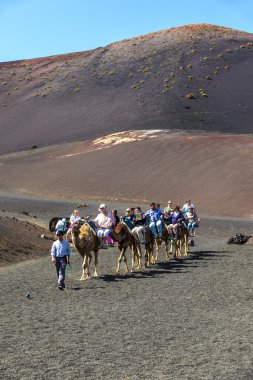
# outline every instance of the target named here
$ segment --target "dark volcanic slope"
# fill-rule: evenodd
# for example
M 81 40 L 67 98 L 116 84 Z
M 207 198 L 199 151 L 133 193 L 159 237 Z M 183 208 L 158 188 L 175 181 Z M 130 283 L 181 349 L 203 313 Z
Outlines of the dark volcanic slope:
M 21 149 L 28 149 L 34 144 L 41 146 L 56 143 L 84 140 L 111 132 L 134 129 L 166 128 L 175 129 L 195 129 L 241 133 L 252 133 L 253 103 L 253 92 L 252 88 L 253 76 L 253 35 L 221 27 L 209 25 L 189 25 L 123 41 L 91 51 L 24 61 L 4 63 L 0 64 L 0 154 Z

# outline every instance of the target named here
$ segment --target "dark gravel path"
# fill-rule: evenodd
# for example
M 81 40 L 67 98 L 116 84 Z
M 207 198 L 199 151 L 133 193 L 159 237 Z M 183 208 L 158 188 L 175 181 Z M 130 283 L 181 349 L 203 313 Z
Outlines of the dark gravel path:
M 66 282 L 67 290 L 59 291 L 56 286 L 56 277 L 48 257 L 0 269 L 1 283 L 0 302 L 1 306 L 0 333 L 1 365 L 0 379 L 150 379 L 253 379 L 253 354 L 252 350 L 253 332 L 252 324 L 253 314 L 252 266 L 253 262 L 252 246 L 229 246 L 225 244 L 226 238 L 216 238 L 217 231 L 225 224 L 210 219 L 206 228 L 204 220 L 189 258 L 178 261 L 163 262 L 165 255 L 162 250 L 160 263 L 139 273 L 119 276 L 113 276 L 116 265 L 117 249 L 102 250 L 99 256 L 99 278 L 80 283 L 81 257 L 75 251 L 72 258 L 73 269 L 69 271 Z M 28 291 L 33 295 L 31 299 L 25 298 Z M 227 225 L 229 233 L 232 225 Z

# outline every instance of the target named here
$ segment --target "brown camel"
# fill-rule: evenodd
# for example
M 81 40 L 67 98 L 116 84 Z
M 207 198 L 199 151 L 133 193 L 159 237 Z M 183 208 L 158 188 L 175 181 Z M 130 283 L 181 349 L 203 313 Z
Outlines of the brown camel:
M 91 277 L 90 270 L 90 265 L 92 257 L 91 252 L 92 251 L 94 252 L 95 260 L 95 267 L 94 274 L 95 278 L 97 275 L 98 253 L 100 245 L 100 241 L 98 237 L 94 234 L 88 224 L 84 224 L 80 227 L 76 224 L 72 228 L 72 238 L 74 245 L 77 249 L 83 259 L 81 280 L 86 280 Z
M 118 263 L 116 271 L 117 276 L 120 272 L 120 264 L 122 260 L 122 258 L 125 264 L 125 273 L 128 273 L 129 271 L 127 264 L 127 259 L 125 253 L 128 247 L 130 247 L 132 252 L 132 267 L 131 271 L 133 272 L 134 271 L 134 267 L 135 257 L 137 257 L 137 270 L 140 271 L 141 267 L 140 255 L 138 251 L 137 250 L 136 242 L 133 235 L 130 230 L 124 222 L 120 222 L 115 228 L 115 229 L 110 232 L 109 235 L 112 239 L 118 243 L 118 247 L 120 251 L 120 255 L 118 259 Z
M 189 243 L 188 245 L 189 232 L 187 228 L 184 224 L 180 224 L 177 229 L 177 237 L 176 241 L 174 238 L 174 234 L 172 229 L 173 228 L 169 229 L 169 237 L 171 241 L 171 248 L 170 253 L 172 253 L 172 248 L 174 244 L 175 249 L 174 253 L 174 257 L 178 257 L 182 256 L 182 248 L 184 244 L 185 249 L 184 256 L 187 256 L 189 251 Z
M 161 239 L 165 248 L 166 252 L 166 259 L 169 260 L 169 254 L 168 243 L 169 235 L 167 227 L 163 220 L 162 221 L 162 234 Z M 156 253 L 155 257 L 152 257 L 152 259 L 153 263 L 157 263 L 159 260 L 159 256 L 158 258 L 159 252 L 159 248 L 158 243 L 159 245 L 159 239 L 154 239 L 154 244 Z

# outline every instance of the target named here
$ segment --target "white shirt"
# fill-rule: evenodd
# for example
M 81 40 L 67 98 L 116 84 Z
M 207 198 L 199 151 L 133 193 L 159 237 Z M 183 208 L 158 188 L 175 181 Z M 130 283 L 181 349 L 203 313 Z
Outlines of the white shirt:
M 107 215 L 104 215 L 101 211 L 101 213 L 97 215 L 97 216 L 94 220 L 95 223 L 97 227 L 105 228 L 109 228 L 111 227 L 112 219 L 113 221 L 111 213 L 108 212 Z

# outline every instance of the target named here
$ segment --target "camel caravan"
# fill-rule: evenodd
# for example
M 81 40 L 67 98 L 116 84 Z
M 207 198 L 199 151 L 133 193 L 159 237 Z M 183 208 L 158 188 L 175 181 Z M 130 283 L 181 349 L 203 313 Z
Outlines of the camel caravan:
M 189 236 L 195 236 L 195 228 L 199 226 L 200 221 L 195 211 L 195 207 L 189 199 L 181 209 L 179 206 L 172 207 L 172 202 L 168 200 L 168 204 L 162 212 L 159 204 L 152 202 L 149 209 L 145 214 L 140 207 L 132 208 L 127 208 L 124 216 L 119 217 L 116 209 L 108 212 L 106 204 L 101 204 L 98 209 L 99 212 L 95 219 L 91 219 L 91 215 L 81 218 L 78 210 L 74 210 L 73 214 L 68 218 L 52 218 L 49 223 L 49 228 L 51 232 L 55 231 L 57 236 L 60 234 L 66 235 L 67 242 L 71 242 L 83 258 L 82 271 L 81 280 L 86 280 L 91 277 L 90 266 L 93 252 L 95 260 L 95 268 L 93 276 L 97 276 L 98 255 L 99 249 L 106 249 L 113 247 L 117 244 L 120 253 L 118 259 L 117 266 L 115 274 L 119 276 L 122 260 L 125 266 L 124 272 L 128 274 L 129 270 L 126 253 L 128 246 L 132 252 L 131 269 L 132 272 L 141 270 L 142 264 L 141 264 L 144 248 L 144 265 L 146 268 L 153 264 L 159 263 L 159 246 L 164 247 L 166 252 L 166 260 L 170 260 L 170 253 L 175 258 L 182 257 L 184 248 L 184 256 L 187 256 L 189 252 Z

